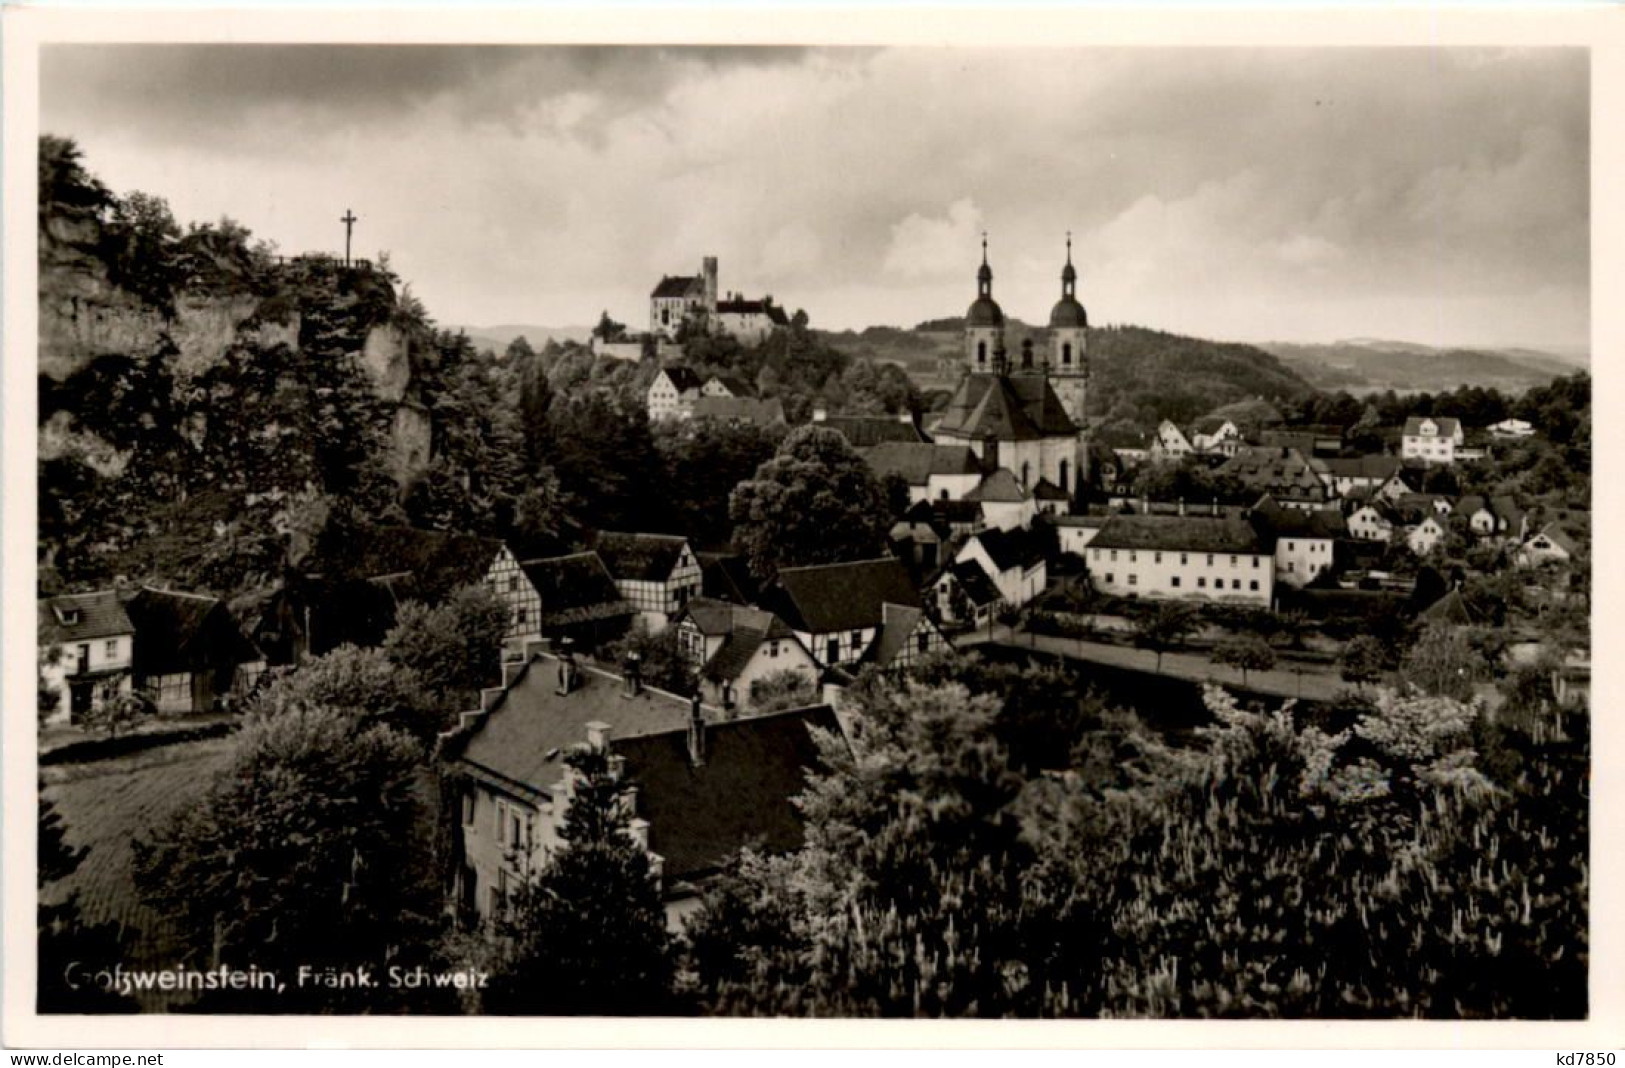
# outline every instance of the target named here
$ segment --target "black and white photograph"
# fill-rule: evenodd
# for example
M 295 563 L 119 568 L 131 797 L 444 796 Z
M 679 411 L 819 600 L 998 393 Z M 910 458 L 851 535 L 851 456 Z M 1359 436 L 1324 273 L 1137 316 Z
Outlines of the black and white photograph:
M 746 43 L 715 41 L 64 40 L 37 47 L 37 130 L 9 146 L 7 198 L 33 173 L 27 343 L 7 338 L 36 418 L 5 476 L 33 484 L 31 594 L 9 558 L 10 594 L 35 600 L 37 715 L 7 701 L 7 739 L 27 746 L 28 811 L 8 805 L 7 889 L 32 905 L 28 1010 L 49 1017 L 578 1017 L 952 1020 L 1583 1021 L 1593 1018 L 1593 377 L 1594 51 L 1564 44 L 1282 45 L 1090 42 Z M 22 685 L 26 635 L 11 634 L 6 675 Z

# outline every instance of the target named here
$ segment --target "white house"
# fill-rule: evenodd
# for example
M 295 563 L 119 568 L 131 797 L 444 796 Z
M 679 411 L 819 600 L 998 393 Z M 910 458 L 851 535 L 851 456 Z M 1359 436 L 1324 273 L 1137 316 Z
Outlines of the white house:
M 981 508 L 985 525 L 1006 530 L 1029 527 L 1037 513 L 1036 502 L 1030 492 L 1023 488 L 1009 469 L 1000 468 L 987 474 L 963 499 L 977 503 Z
M 1327 458 L 1321 461 L 1323 468 L 1320 473 L 1329 490 L 1338 497 L 1347 497 L 1356 490 L 1366 489 L 1375 491 L 1394 477 L 1401 465 L 1399 458 L 1387 455 L 1375 454 L 1349 458 Z
M 1085 550 L 1107 520 L 1108 516 L 1098 515 L 1059 515 L 1051 520 L 1056 529 L 1060 552 L 1083 556 Z
M 1514 439 L 1530 437 L 1535 433 L 1534 427 L 1527 421 L 1515 418 L 1509 418 L 1488 427 L 1489 431 L 1493 437 L 1505 439 Z
M 40 648 L 40 677 L 43 684 L 58 694 L 58 705 L 46 718 L 47 723 L 64 723 L 131 692 L 135 628 L 117 591 L 109 590 L 83 594 L 68 594 L 38 601 L 38 640 Z
M 974 560 L 961 563 L 955 562 L 946 566 L 930 584 L 930 595 L 935 601 L 940 618 L 947 622 L 968 625 L 974 628 L 989 625 L 996 610 L 1002 599 L 998 588 L 985 566 Z
M 1401 458 L 1405 460 L 1417 460 L 1425 463 L 1450 465 L 1455 462 L 1457 449 L 1465 443 L 1465 435 L 1458 419 L 1447 417 L 1411 416 L 1405 423 L 1402 434 Z
M 1557 524 L 1548 524 L 1522 544 L 1516 553 L 1516 561 L 1519 567 L 1535 567 L 1547 563 L 1562 563 L 1570 561 L 1579 550 L 1576 541 Z
M 647 390 L 647 403 L 648 415 L 651 422 L 667 419 L 686 419 L 692 416 L 694 403 L 702 394 L 703 383 L 691 369 L 676 364 L 661 368 Z
M 818 692 L 819 667 L 815 658 L 783 620 L 764 610 L 707 598 L 693 598 L 675 623 L 679 649 L 698 674 L 706 697 L 727 710 L 751 710 L 758 702 L 755 686 L 766 678 L 788 672 L 803 676 L 808 693 Z
M 857 450 L 879 480 L 895 474 L 908 482 L 911 502 L 965 499 L 982 481 L 985 473 L 980 459 L 967 445 L 941 445 L 929 443 L 896 441 L 881 443 Z
M 904 564 L 893 556 L 881 559 L 780 569 L 773 587 L 764 594 L 762 606 L 782 618 L 823 667 L 849 665 L 861 659 L 879 634 L 885 619 L 886 603 L 909 608 L 924 607 Z
M 1347 528 L 1351 537 L 1366 541 L 1387 542 L 1391 540 L 1394 528 L 1394 523 L 1386 508 L 1375 504 L 1367 504 L 1357 509 L 1348 517 Z
M 1088 571 L 1097 590 L 1108 595 L 1232 602 L 1270 607 L 1274 591 L 1274 548 L 1272 540 L 1248 520 L 1232 516 L 1112 515 L 1087 548 Z
M 1413 553 L 1419 556 L 1427 555 L 1442 543 L 1446 536 L 1447 532 L 1443 522 L 1435 516 L 1429 515 L 1420 522 L 1406 531 L 1405 536 L 1406 544 Z
M 1232 420 L 1210 417 L 1198 422 L 1190 441 L 1195 451 L 1202 453 L 1216 453 L 1224 455 L 1232 455 L 1243 443 L 1241 431 Z
M 661 630 L 679 613 L 690 598 L 700 595 L 702 576 L 698 558 L 682 536 L 635 533 L 600 532 L 594 543 L 594 549 L 613 578 L 619 591 L 652 630 Z
M 760 344 L 776 329 L 789 326 L 789 320 L 782 308 L 776 306 L 770 296 L 757 300 L 747 299 L 740 294 L 732 293 L 717 302 L 712 315 L 712 327 L 717 332 L 727 334 L 747 346 Z
M 1047 564 L 1037 538 L 1029 530 L 992 528 L 972 535 L 954 558 L 956 563 L 978 562 L 992 579 L 1004 602 L 1015 607 L 1024 606 L 1043 592 L 1047 581 Z
M 1177 425 L 1168 420 L 1163 420 L 1160 424 L 1149 450 L 1150 459 L 1158 462 L 1182 459 L 1195 451 L 1191 442 Z
M 1275 581 L 1294 587 L 1302 587 L 1333 568 L 1336 539 L 1347 536 L 1347 526 L 1341 513 L 1332 507 L 1308 512 L 1281 507 L 1267 496 L 1253 510 L 1253 515 L 1275 538 Z
M 1527 533 L 1527 521 L 1523 512 L 1510 497 L 1502 496 L 1487 498 L 1480 495 L 1469 495 L 1463 497 L 1455 503 L 1453 514 L 1464 517 L 1474 535 L 1480 538 L 1504 538 L 1523 541 Z

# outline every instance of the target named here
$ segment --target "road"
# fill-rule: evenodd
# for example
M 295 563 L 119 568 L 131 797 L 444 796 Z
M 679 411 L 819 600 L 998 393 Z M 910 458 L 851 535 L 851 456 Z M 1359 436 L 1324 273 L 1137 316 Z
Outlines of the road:
M 960 648 L 989 642 L 1014 648 L 1035 649 L 1073 659 L 1127 668 L 1199 682 L 1211 682 L 1241 686 L 1243 681 L 1240 670 L 1215 664 L 1201 653 L 1167 652 L 1163 654 L 1159 673 L 1155 653 L 1148 650 L 1049 635 L 1038 635 L 997 625 L 990 638 L 986 629 L 967 634 L 955 643 Z M 1255 692 L 1322 701 L 1330 700 L 1350 687 L 1331 666 L 1295 665 L 1263 671 L 1253 670 L 1247 673 L 1245 687 Z

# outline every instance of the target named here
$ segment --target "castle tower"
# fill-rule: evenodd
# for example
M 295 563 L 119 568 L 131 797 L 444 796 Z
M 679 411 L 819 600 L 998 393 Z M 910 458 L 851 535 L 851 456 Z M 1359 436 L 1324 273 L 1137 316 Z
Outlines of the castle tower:
M 1083 428 L 1089 374 L 1087 351 L 1087 337 L 1088 325 L 1086 311 L 1076 298 L 1076 272 L 1071 260 L 1071 236 L 1068 232 L 1066 262 L 1062 272 L 1062 296 L 1053 308 L 1049 320 L 1050 350 L 1048 371 L 1052 386 L 1074 424 Z
M 992 272 L 987 260 L 987 239 L 983 233 L 983 258 L 978 274 L 978 296 L 966 313 L 965 337 L 967 369 L 973 373 L 1004 373 L 1006 366 L 1004 346 L 1004 315 L 992 296 Z
M 714 256 L 704 256 L 702 262 L 703 296 L 705 315 L 713 316 L 717 313 L 718 293 L 718 259 Z

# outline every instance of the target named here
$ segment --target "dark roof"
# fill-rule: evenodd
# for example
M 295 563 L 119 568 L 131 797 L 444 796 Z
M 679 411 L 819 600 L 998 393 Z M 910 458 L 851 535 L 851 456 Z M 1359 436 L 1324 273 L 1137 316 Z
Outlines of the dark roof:
M 1033 487 L 1032 495 L 1035 499 L 1044 500 L 1053 500 L 1066 501 L 1070 499 L 1069 494 L 1057 485 L 1045 478 L 1041 478 Z
M 759 584 L 750 572 L 747 559 L 743 555 L 725 553 L 701 552 L 696 554 L 701 568 L 703 596 L 744 604 L 752 603 L 760 596 Z
M 875 640 L 864 653 L 863 660 L 881 667 L 889 665 L 906 647 L 909 639 L 923 620 L 928 627 L 934 626 L 922 609 L 886 604 L 883 608 L 882 626 Z
M 1400 459 L 1393 456 L 1378 454 L 1370 454 L 1349 458 L 1328 457 L 1322 461 L 1328 473 L 1336 477 L 1374 479 L 1381 481 L 1390 477 L 1401 465 Z
M 706 596 L 691 598 L 680 615 L 678 621 L 690 620 L 702 634 L 727 634 L 732 627 L 733 614 L 732 609 L 737 606 L 729 602 Z
M 616 580 L 666 581 L 677 567 L 687 545 L 686 539 L 679 535 L 608 532 L 600 532 L 592 546 Z
M 718 650 L 702 669 L 702 675 L 708 679 L 727 680 L 737 679 L 764 641 L 783 640 L 799 643 L 794 634 L 784 622 L 771 613 L 758 609 L 735 606 L 727 625 L 727 636 Z
M 538 593 L 540 604 L 541 626 L 549 627 L 633 614 L 633 609 L 621 597 L 610 574 L 597 554 L 592 551 L 521 562 L 520 567 Z
M 397 598 L 439 601 L 457 588 L 482 582 L 503 545 L 501 540 L 404 526 L 363 526 L 325 531 L 303 569 L 330 581 L 382 580 Z
M 1336 539 L 1347 535 L 1347 526 L 1343 514 L 1338 509 L 1322 509 L 1306 510 L 1281 506 L 1267 495 L 1254 509 L 1254 513 L 1262 524 L 1277 537 L 1289 537 L 1309 539 Z
M 911 419 L 907 421 L 894 416 L 830 415 L 821 420 L 816 420 L 817 424 L 840 432 L 854 448 L 861 448 L 880 444 L 884 442 L 926 442 L 927 438 Z
M 977 298 L 968 308 L 965 319 L 965 326 L 972 327 L 998 326 L 1004 324 L 1004 316 L 1000 307 L 989 295 Z
M 979 607 L 995 603 L 1001 599 L 1001 594 L 993 578 L 979 560 L 971 559 L 952 564 L 948 570 L 972 604 Z
M 1035 536 L 1029 531 L 1019 528 L 1004 530 L 993 528 L 973 534 L 971 539 L 980 543 L 997 568 L 1002 572 L 1018 567 L 1025 569 L 1034 565 L 1044 558 L 1042 547 Z
M 1090 543 L 1089 549 L 1139 549 L 1256 554 L 1272 552 L 1272 548 L 1252 523 L 1240 518 L 1225 516 L 1145 516 L 1115 515 L 1108 521 Z
M 661 369 L 679 392 L 685 392 L 690 389 L 697 389 L 702 386 L 702 382 L 698 375 L 690 368 L 680 365 L 669 365 Z
M 38 617 L 39 639 L 42 643 L 79 642 L 134 633 L 135 628 L 115 590 L 107 590 L 81 594 L 70 594 L 38 600 Z M 76 619 L 71 624 L 66 619 Z
M 765 300 L 737 298 L 739 299 L 722 299 L 717 302 L 716 309 L 718 313 L 744 314 L 760 314 L 767 315 L 774 306 Z
M 1465 626 L 1473 625 L 1476 621 L 1458 589 L 1452 589 L 1419 615 L 1419 619 L 1426 622 L 1434 622 Z
M 1453 417 L 1433 416 L 1429 417 L 1419 416 L 1412 416 L 1407 418 L 1403 428 L 1403 434 L 1407 436 L 1419 435 L 1421 423 L 1426 419 L 1430 419 L 1437 425 L 1439 432 L 1442 436 L 1453 436 L 1460 428 L 1459 420 Z
M 902 475 L 911 485 L 924 486 L 932 475 L 951 475 L 980 474 L 983 470 L 981 462 L 969 446 L 897 441 L 880 443 L 860 450 L 860 454 L 879 478 L 894 474 Z
M 980 502 L 971 500 L 938 500 L 929 501 L 933 514 L 940 522 L 952 525 L 974 524 L 980 521 L 982 517 Z
M 611 742 L 612 750 L 624 758 L 626 775 L 637 787 L 637 815 L 649 821 L 649 849 L 664 859 L 663 874 L 667 882 L 695 878 L 717 870 L 746 845 L 769 854 L 793 851 L 803 843 L 803 824 L 793 799 L 805 790 L 807 771 L 821 766 L 820 754 L 809 727 L 840 735 L 840 725 L 829 706 L 818 706 L 706 725 L 705 762 L 697 768 L 690 759 L 686 729 Z
M 1073 435 L 1076 429 L 1045 375 L 970 374 L 962 381 L 937 426 L 937 432 L 978 439 L 993 438 L 1004 441 Z
M 749 396 L 719 397 L 715 396 L 702 396 L 695 399 L 692 412 L 692 419 L 714 419 L 732 422 L 746 422 L 758 426 L 768 426 L 786 422 L 782 401 L 778 398 L 760 399 Z
M 805 632 L 824 633 L 878 627 L 883 619 L 883 604 L 888 602 L 909 607 L 921 607 L 921 601 L 905 566 L 893 557 L 863 561 L 781 569 L 774 589 L 766 596 L 767 605 L 797 630 Z
M 704 280 L 701 276 L 664 276 L 651 293 L 651 298 L 703 297 L 705 289 Z
M 1049 326 L 1055 328 L 1088 327 L 1086 310 L 1075 298 L 1063 296 L 1054 306 L 1050 315 Z
M 212 670 L 263 659 L 263 653 L 243 634 L 223 600 L 205 596 L 144 588 L 126 603 L 125 609 L 136 630 L 133 653 L 133 668 L 136 675 L 146 677 Z
M 736 376 L 729 375 L 713 374 L 707 379 L 707 383 L 714 380 L 724 387 L 736 398 L 754 397 L 756 393 L 755 389 L 743 379 Z
M 1022 488 L 1012 472 L 1002 467 L 987 474 L 963 499 L 972 502 L 1011 503 L 1021 502 L 1028 499 L 1028 494 Z
M 1317 473 L 1319 461 L 1311 461 L 1295 448 L 1278 447 L 1244 447 L 1217 468 L 1219 473 L 1234 476 L 1251 488 L 1288 496 L 1303 492 L 1313 496 L 1324 496 L 1325 486 Z

